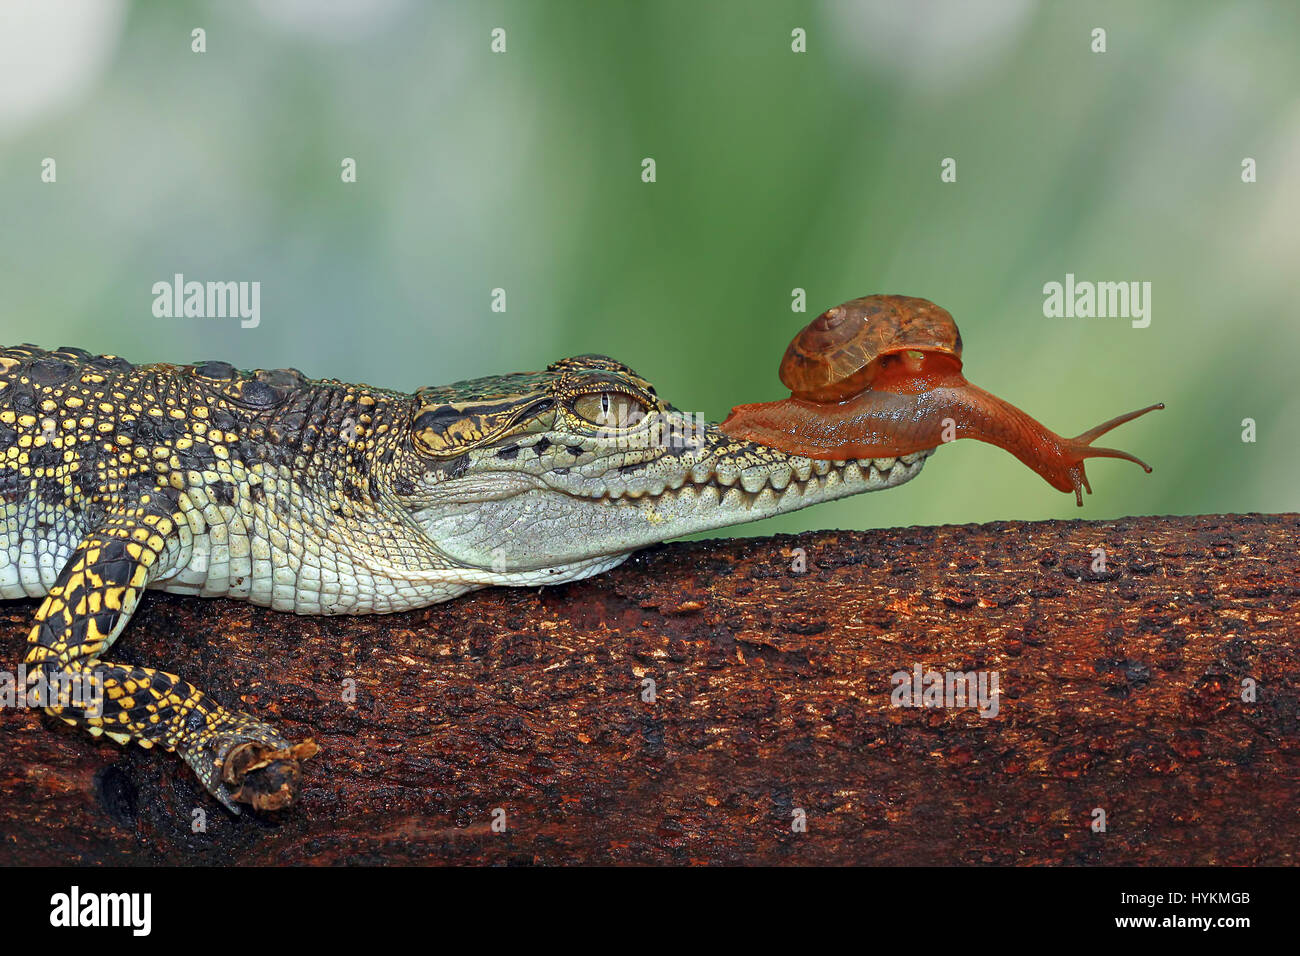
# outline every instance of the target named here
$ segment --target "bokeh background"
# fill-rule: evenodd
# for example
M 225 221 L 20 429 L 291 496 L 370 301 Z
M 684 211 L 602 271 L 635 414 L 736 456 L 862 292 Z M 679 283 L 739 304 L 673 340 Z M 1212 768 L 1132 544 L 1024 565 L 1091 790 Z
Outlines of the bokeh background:
M 860 2 L 517 2 L 4 0 L 0 11 L 0 339 L 117 353 L 137 362 L 218 359 L 405 388 L 540 366 L 568 354 L 605 351 L 638 369 L 678 406 L 719 420 L 733 404 L 783 396 L 774 370 L 789 338 L 821 309 L 872 291 L 926 296 L 951 310 L 964 333 L 968 376 L 1066 435 L 1155 400 L 1169 408 L 1119 430 L 1111 442 L 1147 458 L 1155 474 L 1105 460 L 1089 466 L 1095 493 L 1081 510 L 1001 450 L 970 441 L 942 449 L 909 485 L 736 529 L 738 533 L 1035 518 L 1300 510 L 1300 321 L 1300 5 L 1291 2 L 1074 4 L 1015 0 Z M 235 319 L 155 319 L 151 286 L 179 271 L 192 279 L 261 281 L 261 326 L 244 330 Z M 1087 280 L 1152 282 L 1152 323 L 1043 317 L 1043 285 L 1070 273 Z M 957 183 L 940 182 L 942 158 L 957 159 Z M 358 182 L 341 182 L 342 158 L 357 159 Z M 791 313 L 793 288 L 807 289 L 807 313 Z M 1107 30 L 1107 53 L 1091 52 L 1093 27 Z M 1258 182 L 1242 183 L 1242 158 L 1256 159 Z M 807 53 L 791 52 L 792 29 L 806 29 Z M 642 158 L 656 159 L 657 182 L 641 182 Z M 491 311 L 491 289 L 506 289 L 507 312 Z M 57 160 L 57 183 L 40 181 L 45 157 Z M 489 49 L 495 27 L 506 29 L 506 53 Z M 1242 419 L 1257 422 L 1257 442 L 1242 443 Z M 190 51 L 194 28 L 206 30 L 206 53 Z

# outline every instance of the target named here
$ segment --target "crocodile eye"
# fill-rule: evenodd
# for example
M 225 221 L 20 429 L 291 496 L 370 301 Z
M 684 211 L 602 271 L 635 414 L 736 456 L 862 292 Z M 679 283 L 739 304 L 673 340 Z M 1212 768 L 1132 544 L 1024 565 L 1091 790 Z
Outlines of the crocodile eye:
M 647 412 L 646 406 L 630 396 L 616 392 L 599 392 L 580 396 L 573 403 L 573 412 L 583 419 L 599 426 L 613 428 L 630 428 L 643 419 Z

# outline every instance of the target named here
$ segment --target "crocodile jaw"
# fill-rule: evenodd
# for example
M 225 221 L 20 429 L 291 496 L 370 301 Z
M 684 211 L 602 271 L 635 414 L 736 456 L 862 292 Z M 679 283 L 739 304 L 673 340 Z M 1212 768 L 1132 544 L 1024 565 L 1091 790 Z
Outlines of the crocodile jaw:
M 894 487 L 918 475 L 932 449 L 896 458 L 847 461 L 815 461 L 754 443 L 731 440 L 709 425 L 698 443 L 685 449 L 646 449 L 609 454 L 598 448 L 589 462 L 579 457 L 570 465 L 546 461 L 546 452 L 529 459 L 527 442 L 521 442 L 508 467 L 495 467 L 487 455 L 472 464 L 463 477 L 441 484 L 413 517 L 441 552 L 484 583 L 537 583 L 541 580 L 572 580 L 607 568 L 601 557 L 623 557 L 637 549 L 675 537 L 753 521 L 851 495 Z

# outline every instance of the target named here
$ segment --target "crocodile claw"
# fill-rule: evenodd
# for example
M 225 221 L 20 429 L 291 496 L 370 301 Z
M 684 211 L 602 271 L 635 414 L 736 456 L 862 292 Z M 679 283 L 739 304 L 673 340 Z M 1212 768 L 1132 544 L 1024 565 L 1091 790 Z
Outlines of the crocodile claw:
M 289 806 L 296 797 L 301 780 L 300 762 L 313 756 L 319 749 L 314 740 L 308 739 L 287 748 L 278 748 L 254 741 L 239 744 L 226 756 L 221 777 L 221 792 L 217 798 L 233 812 L 240 813 L 236 803 L 246 803 L 259 811 L 279 810 Z

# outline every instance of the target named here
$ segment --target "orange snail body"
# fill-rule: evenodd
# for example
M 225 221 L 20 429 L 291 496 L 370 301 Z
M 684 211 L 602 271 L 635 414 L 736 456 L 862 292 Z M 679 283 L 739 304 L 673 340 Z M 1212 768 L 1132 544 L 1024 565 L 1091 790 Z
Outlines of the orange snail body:
M 790 345 L 781 364 L 780 378 L 793 391 L 790 399 L 737 406 L 719 428 L 726 434 L 815 459 L 894 457 L 936 447 L 955 438 L 973 438 L 1003 447 L 1061 491 L 1074 491 L 1081 506 L 1083 489 L 1091 491 L 1082 462 L 1091 456 L 1131 460 L 1150 472 L 1151 468 L 1127 452 L 1090 446 L 1091 442 L 1114 427 L 1164 405 L 1158 404 L 1114 418 L 1074 438 L 1062 438 L 1019 409 L 966 381 L 962 374 L 960 334 L 949 313 L 925 299 L 880 295 L 851 300 L 818 316 Z

